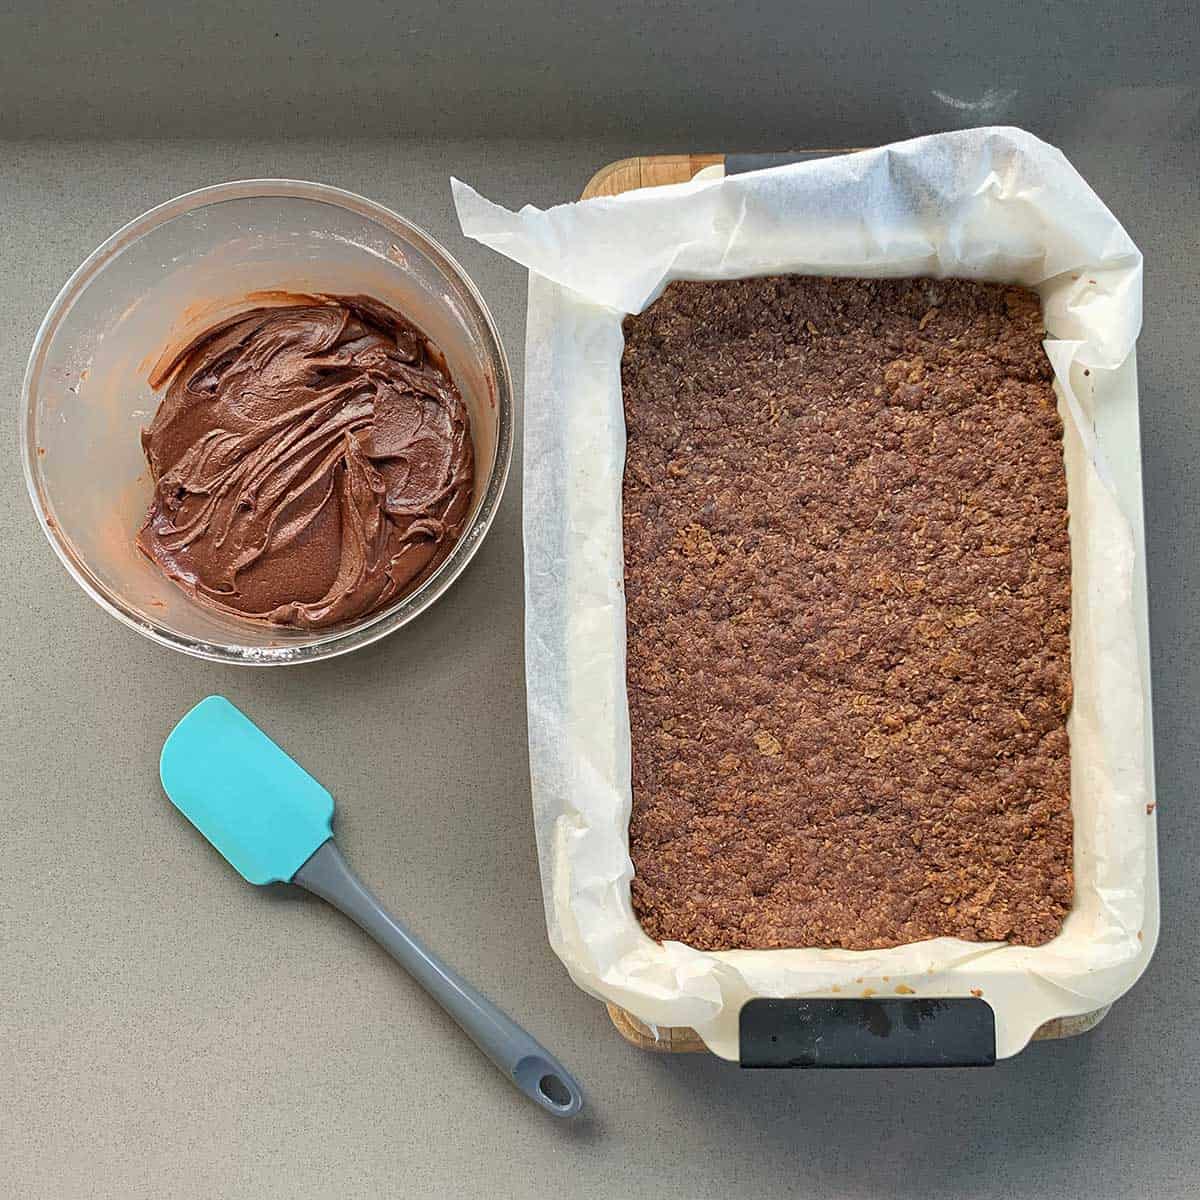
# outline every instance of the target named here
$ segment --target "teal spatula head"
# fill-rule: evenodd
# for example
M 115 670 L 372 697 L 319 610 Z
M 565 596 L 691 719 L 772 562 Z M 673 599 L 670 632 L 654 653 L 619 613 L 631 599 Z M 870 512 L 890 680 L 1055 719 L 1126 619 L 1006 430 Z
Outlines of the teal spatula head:
M 290 881 L 299 869 L 332 834 L 333 797 L 324 788 L 224 697 L 212 695 L 199 703 L 183 717 L 165 741 L 160 760 L 160 778 L 170 800 L 245 879 L 255 885 Z

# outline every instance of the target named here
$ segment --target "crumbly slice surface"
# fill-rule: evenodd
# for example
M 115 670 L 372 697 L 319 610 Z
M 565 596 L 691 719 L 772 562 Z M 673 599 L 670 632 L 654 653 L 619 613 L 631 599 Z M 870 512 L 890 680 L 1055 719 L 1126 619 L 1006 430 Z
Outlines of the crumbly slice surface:
M 1021 288 L 956 280 L 855 280 L 787 276 L 714 283 L 675 282 L 646 313 L 626 319 L 622 378 L 629 444 L 623 485 L 633 799 L 630 834 L 635 912 L 648 934 L 705 949 L 792 947 L 878 948 L 940 936 L 1040 945 L 1058 934 L 1073 897 L 1068 714 L 1070 703 L 1070 565 L 1062 440 L 1037 295 Z

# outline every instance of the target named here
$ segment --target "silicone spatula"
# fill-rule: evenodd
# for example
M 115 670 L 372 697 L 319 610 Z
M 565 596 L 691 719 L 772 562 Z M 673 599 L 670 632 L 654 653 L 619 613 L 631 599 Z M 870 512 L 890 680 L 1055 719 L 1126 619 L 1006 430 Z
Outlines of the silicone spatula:
M 582 1089 L 565 1068 L 528 1033 L 423 946 L 388 913 L 348 867 L 334 841 L 331 824 L 335 803 L 328 792 L 223 696 L 210 696 L 186 714 L 167 738 L 160 759 L 160 776 L 168 797 L 247 881 L 257 885 L 289 881 L 327 900 L 369 933 L 423 986 L 521 1092 L 555 1116 L 570 1117 L 582 1110 Z

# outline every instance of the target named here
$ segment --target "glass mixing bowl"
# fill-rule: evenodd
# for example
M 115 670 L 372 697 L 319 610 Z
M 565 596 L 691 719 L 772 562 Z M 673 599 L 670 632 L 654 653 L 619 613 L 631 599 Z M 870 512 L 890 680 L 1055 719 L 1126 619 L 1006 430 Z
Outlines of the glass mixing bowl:
M 37 334 L 24 379 L 21 437 L 27 487 L 44 532 L 72 576 L 108 613 L 157 642 L 200 658 L 255 665 L 290 664 L 330 657 L 373 642 L 416 617 L 446 591 L 477 551 L 498 507 L 509 468 L 513 431 L 512 379 L 497 330 L 481 296 L 456 261 L 432 237 L 381 205 L 333 187 L 290 179 L 229 182 L 183 195 L 145 213 L 109 238 L 75 271 L 51 306 Z M 255 292 L 362 294 L 376 297 L 403 312 L 441 348 L 469 410 L 475 447 L 476 476 L 473 509 L 458 543 L 433 576 L 388 609 L 340 627 L 306 630 L 265 625 L 228 616 L 197 604 L 142 555 L 133 542 L 151 500 L 152 484 L 139 439 L 159 401 L 146 380 L 165 347 L 182 345 L 218 321 L 264 302 Z

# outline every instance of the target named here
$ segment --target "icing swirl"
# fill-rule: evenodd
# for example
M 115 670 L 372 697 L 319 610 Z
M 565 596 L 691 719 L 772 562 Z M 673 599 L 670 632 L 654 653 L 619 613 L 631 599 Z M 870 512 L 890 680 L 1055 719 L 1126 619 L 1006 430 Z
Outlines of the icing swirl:
M 468 414 L 440 351 L 404 317 L 379 301 L 357 297 L 312 297 L 313 302 L 247 311 L 206 331 L 154 374 L 152 386 L 172 381 L 142 441 L 155 483 L 154 497 L 136 543 L 176 583 L 205 604 L 242 618 L 313 629 L 350 621 L 380 610 L 413 589 L 446 558 L 463 528 L 473 495 L 473 451 Z

